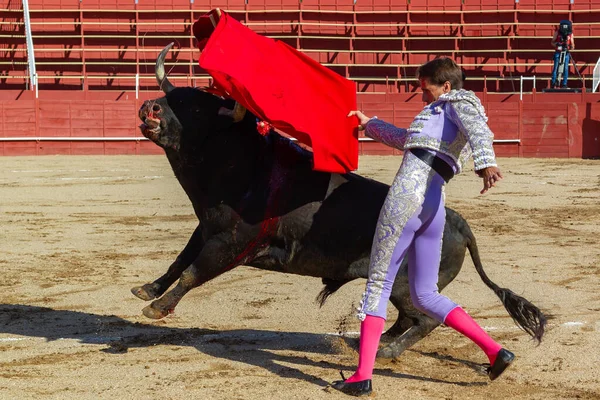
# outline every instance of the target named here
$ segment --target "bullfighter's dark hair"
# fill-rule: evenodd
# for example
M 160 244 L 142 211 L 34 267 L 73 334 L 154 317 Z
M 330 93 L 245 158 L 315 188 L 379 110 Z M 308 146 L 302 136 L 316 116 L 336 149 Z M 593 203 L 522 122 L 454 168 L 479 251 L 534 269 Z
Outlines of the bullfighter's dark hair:
M 417 79 L 425 79 L 434 85 L 441 86 L 446 82 L 450 83 L 452 89 L 462 89 L 463 87 L 464 76 L 462 70 L 451 58 L 445 57 L 439 57 L 420 66 L 417 71 Z

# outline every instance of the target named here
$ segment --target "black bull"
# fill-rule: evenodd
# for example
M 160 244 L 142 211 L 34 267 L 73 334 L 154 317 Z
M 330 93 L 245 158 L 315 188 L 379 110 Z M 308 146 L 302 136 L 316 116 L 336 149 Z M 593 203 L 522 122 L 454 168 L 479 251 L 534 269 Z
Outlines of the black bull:
M 132 293 L 144 300 L 157 299 L 142 311 L 148 318 L 162 318 L 172 311 L 188 291 L 239 265 L 246 265 L 262 269 L 322 278 L 325 286 L 317 298 L 322 305 L 328 297 L 346 283 L 358 278 L 367 278 L 370 251 L 379 212 L 388 191 L 388 185 L 353 174 L 341 175 L 312 171 L 311 154 L 273 132 L 264 137 L 256 131 L 256 118 L 248 113 L 237 123 L 223 111 L 223 107 L 232 107 L 231 102 L 194 88 L 175 88 L 165 77 L 163 64 L 169 45 L 157 59 L 156 78 L 167 96 L 151 101 L 146 101 L 140 110 L 142 133 L 164 149 L 175 175 L 191 201 L 199 223 L 186 246 L 164 275 L 152 283 L 133 288 Z M 496 293 L 515 322 L 538 341 L 543 336 L 546 319 L 537 307 L 508 289 L 500 288 L 487 277 L 483 269 L 474 237 L 466 221 L 456 212 L 447 208 L 439 282 L 440 291 L 460 273 L 467 247 L 477 271 L 485 284 Z M 379 351 L 378 357 L 394 358 L 433 330 L 440 323 L 414 309 L 410 299 L 405 261 L 395 280 L 390 300 L 399 312 L 398 320 L 383 336 L 388 345 Z M 178 279 L 178 283 L 171 291 L 164 293 Z

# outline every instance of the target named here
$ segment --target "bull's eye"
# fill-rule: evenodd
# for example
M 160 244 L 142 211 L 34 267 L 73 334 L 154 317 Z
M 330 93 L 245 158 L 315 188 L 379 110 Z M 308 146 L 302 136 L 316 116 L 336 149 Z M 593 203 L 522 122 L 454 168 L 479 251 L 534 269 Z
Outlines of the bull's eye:
M 158 104 L 154 104 L 152 108 L 153 111 L 155 112 L 159 112 L 161 108 L 160 107 Z

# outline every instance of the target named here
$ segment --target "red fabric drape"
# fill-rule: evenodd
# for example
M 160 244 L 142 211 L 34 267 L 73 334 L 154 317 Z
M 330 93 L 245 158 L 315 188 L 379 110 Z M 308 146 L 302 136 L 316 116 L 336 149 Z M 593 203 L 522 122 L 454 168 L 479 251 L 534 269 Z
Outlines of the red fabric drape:
M 208 13 L 195 22 L 193 30 L 202 51 L 199 62 L 200 66 L 212 76 L 216 86 L 225 96 L 235 99 L 259 118 L 270 123 L 276 128 L 292 136 L 313 149 L 315 170 L 343 173 L 358 169 L 358 145 L 357 118 L 347 118 L 348 112 L 356 109 L 356 92 L 354 83 L 344 78 L 286 44 L 257 34 L 223 12 L 214 30 Z

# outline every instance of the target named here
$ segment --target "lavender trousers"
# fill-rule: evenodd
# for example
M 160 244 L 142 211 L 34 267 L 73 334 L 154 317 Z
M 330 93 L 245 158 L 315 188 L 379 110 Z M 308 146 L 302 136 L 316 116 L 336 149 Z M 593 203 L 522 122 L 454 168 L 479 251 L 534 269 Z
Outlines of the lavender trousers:
M 415 308 L 440 322 L 458 305 L 439 293 L 437 284 L 440 264 L 442 239 L 445 225 L 444 190 L 445 181 L 426 164 L 411 153 L 407 151 L 380 213 L 372 248 L 368 280 L 358 316 L 362 320 L 368 315 L 386 318 L 388 302 L 396 275 L 404 258 L 408 257 L 408 274 L 411 298 Z

